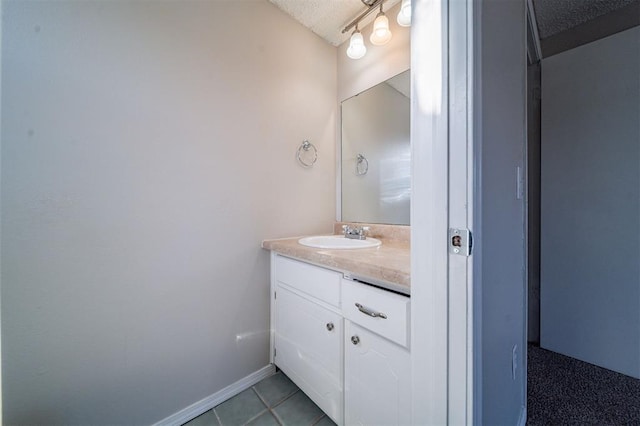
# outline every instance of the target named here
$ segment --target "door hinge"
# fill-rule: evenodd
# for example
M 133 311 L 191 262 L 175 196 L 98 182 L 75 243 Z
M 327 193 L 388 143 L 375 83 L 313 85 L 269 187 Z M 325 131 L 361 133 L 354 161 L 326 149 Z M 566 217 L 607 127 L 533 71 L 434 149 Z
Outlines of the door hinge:
M 277 351 L 275 347 L 274 348 L 274 352 L 273 355 L 275 359 L 277 352 Z
M 450 228 L 449 231 L 449 242 L 448 240 L 449 253 L 459 255 L 466 256 L 470 256 L 472 252 L 472 234 L 470 230 L 466 229 L 462 229 Z
M 277 299 L 277 292 L 274 291 L 274 299 Z

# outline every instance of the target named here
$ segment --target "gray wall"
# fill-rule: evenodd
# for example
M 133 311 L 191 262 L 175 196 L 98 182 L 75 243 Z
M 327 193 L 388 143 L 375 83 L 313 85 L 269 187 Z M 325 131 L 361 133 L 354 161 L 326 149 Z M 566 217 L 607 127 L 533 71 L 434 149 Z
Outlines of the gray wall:
M 640 27 L 632 29 L 543 60 L 542 77 L 542 205 L 541 274 L 541 346 L 634 377 L 640 378 L 640 220 L 640 86 L 639 82 L 640 68 Z
M 525 1 L 521 0 L 485 0 L 475 4 L 477 17 L 475 56 L 476 61 L 477 101 L 475 106 L 477 139 L 476 164 L 479 208 L 475 210 L 476 250 L 474 269 L 476 323 L 481 322 L 481 329 L 476 331 L 476 344 L 479 354 L 476 366 L 479 377 L 477 392 L 481 392 L 482 399 L 476 409 L 481 411 L 480 421 L 486 425 L 516 425 L 524 412 L 526 378 L 525 369 L 525 314 L 524 241 L 524 201 L 516 198 L 516 168 L 524 166 L 526 85 Z M 515 371 L 512 369 L 515 348 Z
M 261 239 L 331 231 L 335 208 L 336 50 L 264 1 L 106 2 L 3 2 L 2 56 L 2 350 L 5 424 L 147 424 L 158 421 L 252 373 L 268 363 L 269 254 L 259 248 Z M 319 160 L 311 170 L 300 167 L 294 159 L 299 143 L 308 137 L 319 149 Z

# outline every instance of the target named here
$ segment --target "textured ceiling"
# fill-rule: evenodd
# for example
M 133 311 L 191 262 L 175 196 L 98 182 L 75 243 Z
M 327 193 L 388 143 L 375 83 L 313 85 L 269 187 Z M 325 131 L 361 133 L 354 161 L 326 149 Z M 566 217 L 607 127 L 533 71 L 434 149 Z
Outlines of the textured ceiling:
M 333 45 L 336 46 L 340 45 L 350 37 L 351 33 L 341 34 L 342 29 L 361 13 L 368 8 L 360 0 L 268 0 L 272 3 L 306 27 Z M 401 0 L 388 0 L 384 2 L 384 10 L 387 10 L 399 2 Z M 362 21 L 361 27 L 365 26 L 375 18 L 376 13 L 372 12 L 366 19 Z
M 628 5 L 639 2 L 640 0 L 533 0 L 534 7 L 538 28 L 540 38 L 543 39 L 559 33 Z
M 333 45 L 338 46 L 349 38 L 350 33 L 342 34 L 342 29 L 367 8 L 360 0 L 268 0 L 272 3 L 306 27 Z M 633 3 L 638 3 L 640 0 L 533 0 L 539 34 L 541 39 L 554 35 Z M 385 0 L 383 9 L 388 10 L 401 0 Z M 366 19 L 362 21 L 362 28 L 374 19 L 376 13 L 372 12 Z

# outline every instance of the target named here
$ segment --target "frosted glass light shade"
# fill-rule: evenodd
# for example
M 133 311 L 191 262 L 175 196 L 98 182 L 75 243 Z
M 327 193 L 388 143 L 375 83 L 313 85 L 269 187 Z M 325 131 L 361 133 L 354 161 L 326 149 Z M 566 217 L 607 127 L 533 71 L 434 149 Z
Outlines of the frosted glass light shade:
M 411 25 L 411 0 L 403 0 L 401 5 L 400 10 L 397 16 L 397 22 L 400 26 L 407 27 Z
M 359 59 L 363 57 L 366 53 L 366 47 L 364 43 L 362 34 L 358 31 L 354 32 L 350 39 L 350 43 L 347 49 L 347 56 L 352 59 Z
M 376 18 L 373 25 L 373 31 L 370 37 L 370 42 L 375 45 L 383 45 L 387 43 L 392 38 L 392 34 L 389 29 L 389 22 L 387 17 L 383 13 L 379 13 Z

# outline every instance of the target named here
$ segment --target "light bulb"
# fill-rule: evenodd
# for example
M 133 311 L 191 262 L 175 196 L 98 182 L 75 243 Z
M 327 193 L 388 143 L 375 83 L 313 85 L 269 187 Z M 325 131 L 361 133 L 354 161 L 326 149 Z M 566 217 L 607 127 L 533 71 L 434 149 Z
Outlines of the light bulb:
M 366 47 L 364 43 L 362 34 L 357 29 L 352 35 L 350 39 L 350 43 L 347 49 L 347 56 L 352 59 L 359 59 L 363 57 L 366 53 Z
M 411 25 L 411 0 L 403 0 L 401 5 L 400 10 L 397 16 L 397 22 L 400 26 L 407 27 Z
M 373 27 L 373 31 L 370 37 L 371 43 L 375 45 L 384 45 L 392 38 L 392 34 L 389 29 L 389 23 L 388 19 L 382 11 L 377 16 L 374 22 Z

